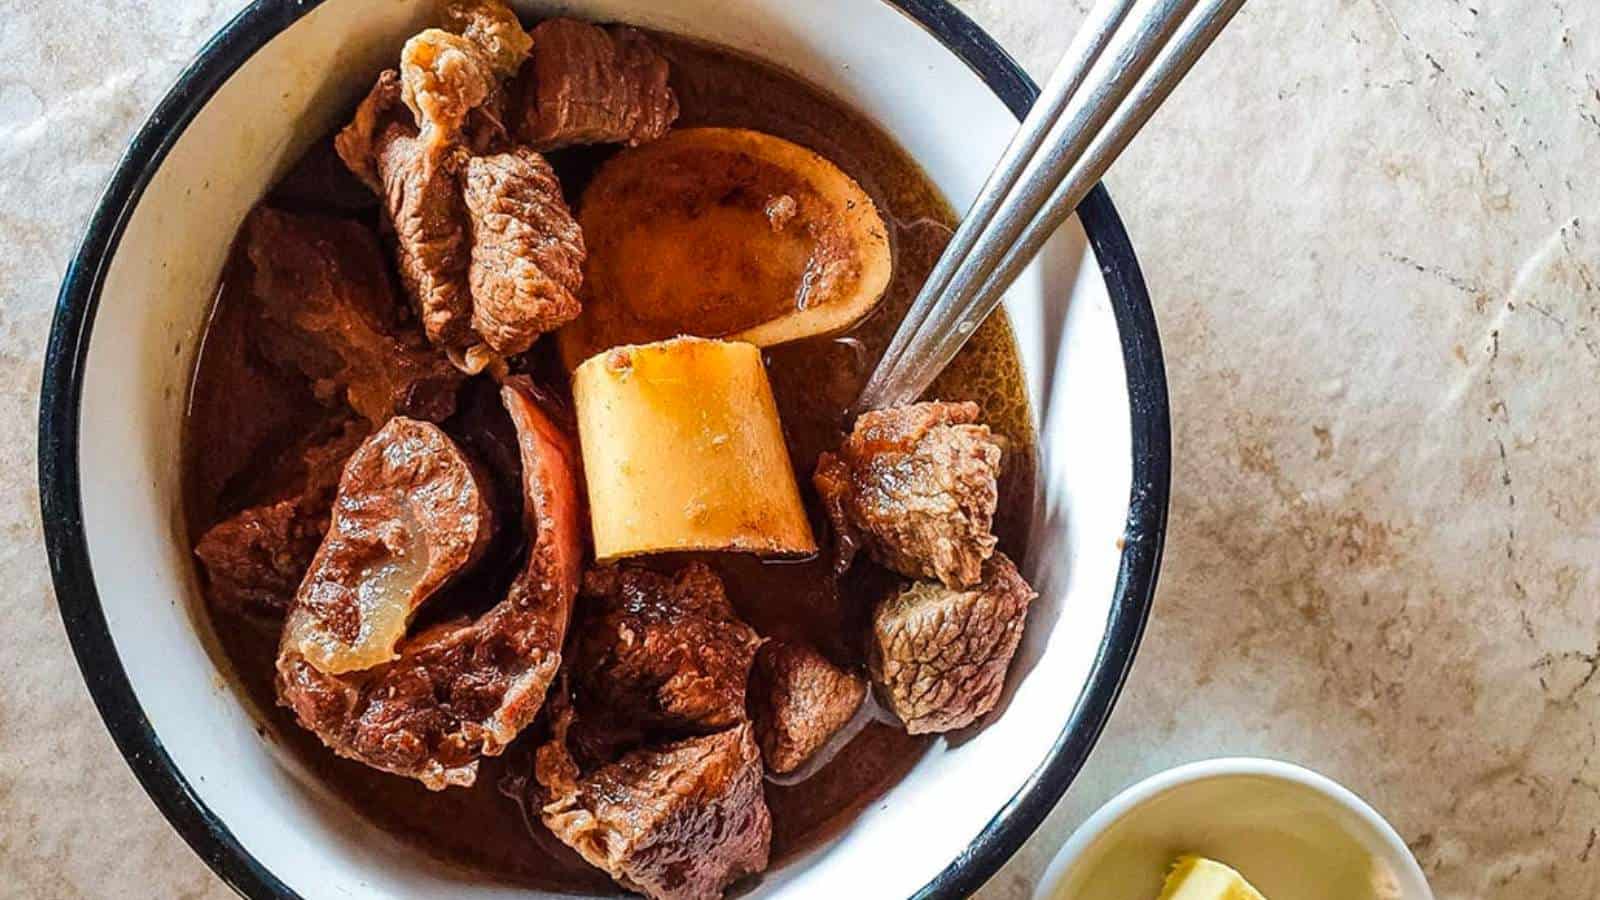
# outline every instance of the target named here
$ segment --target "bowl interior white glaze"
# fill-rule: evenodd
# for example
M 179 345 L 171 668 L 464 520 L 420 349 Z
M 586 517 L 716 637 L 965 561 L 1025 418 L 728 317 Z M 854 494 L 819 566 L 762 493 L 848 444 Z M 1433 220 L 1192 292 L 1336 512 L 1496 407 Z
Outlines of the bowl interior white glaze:
M 180 510 L 180 433 L 190 371 L 230 238 L 247 210 L 314 138 L 334 126 L 427 15 L 426 0 L 327 0 L 275 37 L 230 76 L 176 141 L 139 199 L 106 274 L 83 372 L 80 462 L 83 531 L 108 629 L 135 695 L 160 743 L 200 801 L 262 866 L 303 897 L 490 897 L 518 893 L 442 867 L 362 820 L 256 729 L 259 721 L 233 685 L 203 609 Z M 1008 297 L 1043 438 L 1042 515 L 1036 527 L 1027 573 L 1040 592 L 1003 711 L 980 731 L 937 743 L 905 780 L 861 815 L 840 837 L 764 878 L 758 896 L 909 896 L 944 870 L 1009 803 L 1052 752 L 1097 659 L 1115 597 L 1133 476 L 1129 396 L 1121 344 L 1104 281 L 1074 224 L 1067 227 Z M 896 136 L 959 210 L 970 202 L 1017 123 L 991 89 L 916 22 L 891 5 L 853 0 L 640 3 L 623 0 L 586 0 L 555 5 L 521 4 L 529 14 L 561 12 L 599 20 L 622 20 L 708 40 L 781 64 L 846 101 Z

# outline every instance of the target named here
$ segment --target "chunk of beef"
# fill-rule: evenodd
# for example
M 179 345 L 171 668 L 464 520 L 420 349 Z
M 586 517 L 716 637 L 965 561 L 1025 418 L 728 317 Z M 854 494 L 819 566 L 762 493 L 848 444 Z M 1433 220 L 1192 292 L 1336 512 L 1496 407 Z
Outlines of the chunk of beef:
M 540 334 L 556 329 L 576 317 L 581 309 L 576 295 L 582 283 L 585 251 L 582 233 L 565 202 L 555 172 L 538 153 L 519 147 L 509 152 L 472 158 L 466 164 L 464 200 L 470 219 L 472 245 L 469 275 L 473 306 L 472 325 L 493 350 L 509 355 L 526 351 Z
M 245 509 L 207 530 L 194 549 L 206 570 L 212 602 L 233 612 L 276 618 L 285 613 L 327 529 L 332 502 L 344 462 L 367 435 L 369 429 L 360 420 L 349 420 L 331 434 L 296 451 L 294 469 L 271 479 L 290 486 L 275 500 Z
M 396 414 L 437 421 L 451 414 L 462 376 L 413 329 L 398 320 L 398 311 L 378 243 L 367 228 L 352 221 L 316 216 L 297 216 L 260 206 L 246 222 L 246 250 L 254 271 L 252 286 L 261 317 L 261 347 L 265 356 L 281 367 L 308 377 L 317 396 L 327 402 L 342 399 L 357 413 L 379 426 Z
M 556 18 L 541 23 L 532 31 L 533 51 L 513 87 L 514 103 L 513 124 L 520 139 L 540 151 L 577 144 L 618 143 L 634 146 L 658 138 L 668 130 L 679 113 L 677 98 L 668 83 L 669 64 L 642 32 L 623 26 L 604 28 L 572 19 Z
M 471 300 L 467 282 L 469 249 L 466 213 L 461 197 L 460 170 L 464 164 L 464 151 L 448 147 L 428 148 L 400 104 L 401 88 L 399 72 L 387 69 L 380 76 L 351 121 L 335 138 L 335 147 L 344 164 L 383 199 L 385 233 L 394 252 L 402 283 L 429 340 L 439 347 L 461 350 L 477 342 L 471 331 Z
M 207 530 L 193 550 L 206 570 L 211 601 L 220 608 L 239 613 L 269 618 L 282 617 L 324 534 L 314 518 L 304 515 L 298 499 L 290 499 L 245 509 Z
M 815 650 L 803 644 L 774 640 L 766 642 L 756 654 L 750 685 L 750 713 L 767 767 L 777 773 L 789 773 L 800 767 L 854 717 L 866 694 L 866 681 L 859 676 L 839 668 Z
M 588 774 L 583 774 L 564 745 L 571 714 L 569 709 L 554 717 L 554 738 L 537 751 L 535 774 L 541 790 L 541 820 L 557 837 L 625 887 L 657 900 L 714 900 L 734 881 L 767 868 L 772 826 L 763 791 L 760 753 L 748 722 L 716 733 L 634 751 Z
M 881 603 L 874 611 L 868 657 L 869 671 L 881 697 L 912 734 L 949 731 L 966 726 L 991 710 L 999 700 L 1008 667 L 1023 631 L 1027 608 L 1036 595 L 1004 553 L 995 553 L 984 566 L 981 584 L 964 591 L 929 582 L 915 582 Z
M 400 73 L 395 69 L 389 69 L 380 73 L 373 87 L 358 105 L 352 120 L 334 136 L 335 151 L 348 169 L 375 193 L 380 195 L 385 194 L 377 166 L 380 136 L 391 126 L 405 121 L 397 113 L 401 104 Z
M 497 353 L 509 355 L 526 351 L 539 335 L 577 317 L 585 251 L 582 234 L 563 197 L 556 175 L 541 155 L 521 147 L 486 156 L 471 156 L 464 147 L 432 144 L 409 123 L 391 115 L 400 93 L 400 77 L 392 71 L 384 73 L 335 142 L 343 160 L 384 197 L 386 232 L 391 235 L 402 282 L 433 344 L 464 352 L 482 340 Z
M 477 342 L 471 328 L 472 302 L 467 279 L 470 259 L 468 223 L 457 172 L 459 160 L 428 155 L 423 143 L 407 125 L 392 125 L 380 139 L 376 165 L 381 179 L 386 215 L 400 277 L 430 341 L 443 348 L 462 349 Z
M 278 662 L 279 699 L 336 752 L 376 768 L 417 779 L 432 790 L 475 782 L 478 757 L 499 754 L 536 715 L 558 667 L 577 584 L 582 553 L 575 450 L 569 438 L 544 414 L 525 379 L 510 378 L 501 391 L 517 432 L 522 468 L 524 525 L 530 544 L 527 562 L 502 601 L 474 621 L 452 621 L 432 627 L 400 643 L 395 660 L 371 668 L 329 676 L 286 643 Z
M 823 500 L 838 537 L 841 568 L 847 565 L 860 544 L 884 566 L 914 578 L 936 578 L 954 589 L 977 584 L 984 561 L 993 553 L 997 541 L 992 532 L 1002 448 L 987 426 L 976 424 L 980 411 L 975 403 L 926 402 L 863 414 L 838 452 L 820 454 L 813 482 Z
M 677 734 L 702 733 L 728 727 L 744 719 L 745 693 L 750 667 L 761 638 L 738 618 L 717 575 L 706 564 L 695 562 L 669 576 L 638 567 L 602 568 L 591 571 L 584 580 L 587 613 L 577 635 L 571 667 L 586 743 L 602 732 L 627 733 L 629 729 L 662 730 Z
M 450 0 L 442 7 L 442 18 L 445 29 L 461 36 L 475 44 L 489 61 L 494 73 L 501 78 L 508 78 L 515 75 L 526 59 L 533 42 L 532 38 L 523 28 L 515 13 L 499 0 Z

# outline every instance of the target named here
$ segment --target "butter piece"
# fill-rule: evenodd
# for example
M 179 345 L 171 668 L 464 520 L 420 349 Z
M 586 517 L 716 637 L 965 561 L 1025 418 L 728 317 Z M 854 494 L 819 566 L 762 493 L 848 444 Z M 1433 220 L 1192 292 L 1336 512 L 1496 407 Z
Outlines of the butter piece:
M 1180 856 L 1167 878 L 1159 900 L 1266 900 L 1263 896 L 1232 868 L 1212 860 L 1192 855 Z

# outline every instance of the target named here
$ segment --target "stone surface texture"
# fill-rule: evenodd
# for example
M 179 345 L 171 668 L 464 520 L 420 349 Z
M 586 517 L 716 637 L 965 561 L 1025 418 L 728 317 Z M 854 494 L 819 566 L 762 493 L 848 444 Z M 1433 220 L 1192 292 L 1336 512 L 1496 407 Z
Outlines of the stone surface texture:
M 1175 466 L 1168 553 L 1154 616 L 1121 703 L 1088 766 L 1042 829 L 980 895 L 991 900 L 1025 899 L 1054 850 L 1077 823 L 1124 785 L 1172 764 L 1217 755 L 1266 755 L 1302 762 L 1347 784 L 1392 818 L 1444 898 L 1574 898 L 1600 895 L 1600 457 L 1600 6 L 1584 0 L 1254 0 L 1107 179 L 1140 254 L 1162 326 L 1174 409 Z M 100 725 L 59 626 L 45 564 L 34 474 L 36 394 L 55 290 L 85 219 L 124 144 L 194 50 L 242 5 L 238 0 L 106 0 L 85 6 L 0 0 L 0 122 L 0 584 L 0 895 L 32 898 L 229 896 L 146 800 Z M 1089 0 L 961 0 L 960 4 L 1042 79 L 1087 9 Z

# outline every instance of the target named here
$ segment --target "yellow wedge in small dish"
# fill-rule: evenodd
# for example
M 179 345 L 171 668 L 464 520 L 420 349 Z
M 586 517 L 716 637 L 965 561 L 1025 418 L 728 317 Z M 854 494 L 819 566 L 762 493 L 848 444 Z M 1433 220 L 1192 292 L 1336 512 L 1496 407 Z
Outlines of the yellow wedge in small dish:
M 1219 862 L 1194 855 L 1184 855 L 1177 860 L 1167 878 L 1158 900 L 1264 900 L 1266 899 L 1235 870 Z

